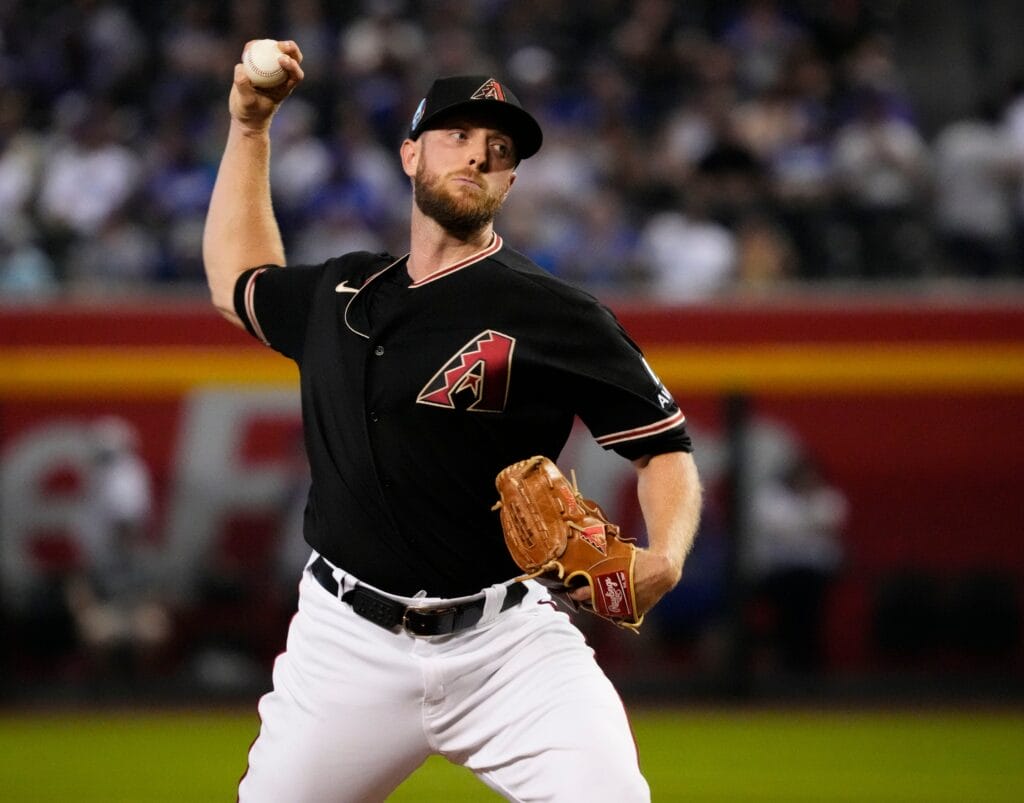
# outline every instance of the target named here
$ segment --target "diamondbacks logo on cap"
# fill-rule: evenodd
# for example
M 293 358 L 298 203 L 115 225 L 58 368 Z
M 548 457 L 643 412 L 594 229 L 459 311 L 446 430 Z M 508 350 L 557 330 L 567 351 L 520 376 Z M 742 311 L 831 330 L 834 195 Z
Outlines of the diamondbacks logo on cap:
M 506 100 L 504 92 L 501 86 L 495 79 L 491 78 L 473 93 L 471 97 L 472 100 L 487 99 L 502 101 Z

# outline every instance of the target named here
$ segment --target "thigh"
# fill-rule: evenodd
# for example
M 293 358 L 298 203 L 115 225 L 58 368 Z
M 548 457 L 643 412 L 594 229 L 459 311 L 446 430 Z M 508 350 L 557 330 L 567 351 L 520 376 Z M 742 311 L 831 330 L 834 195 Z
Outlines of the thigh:
M 300 588 L 300 608 L 290 627 L 286 652 L 275 661 L 272 690 L 259 701 L 261 727 L 249 754 L 249 767 L 239 787 L 239 803 L 341 803 L 384 800 L 430 753 L 418 713 L 423 688 L 419 671 L 399 638 L 360 618 L 306 577 Z
M 463 709 L 451 721 L 457 724 L 447 732 L 445 746 L 451 749 L 450 757 L 474 771 L 483 781 L 510 800 L 615 800 L 624 803 L 650 800 L 648 785 L 640 772 L 636 745 L 621 698 L 596 662 L 582 635 L 565 615 L 543 605 L 518 617 L 515 626 L 495 638 L 496 668 L 476 689 L 465 691 Z

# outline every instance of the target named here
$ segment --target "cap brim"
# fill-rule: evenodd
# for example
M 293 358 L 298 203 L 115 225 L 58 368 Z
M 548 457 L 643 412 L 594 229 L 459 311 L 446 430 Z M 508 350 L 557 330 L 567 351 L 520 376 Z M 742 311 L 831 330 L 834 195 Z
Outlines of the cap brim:
M 517 159 L 522 160 L 531 157 L 540 149 L 543 139 L 542 130 L 534 118 L 523 109 L 506 102 L 488 99 L 476 99 L 457 102 L 437 110 L 422 119 L 414 131 L 410 132 L 410 138 L 417 139 L 423 131 L 435 128 L 446 118 L 460 112 L 469 112 L 482 115 L 494 120 L 495 127 L 509 135 L 515 144 Z

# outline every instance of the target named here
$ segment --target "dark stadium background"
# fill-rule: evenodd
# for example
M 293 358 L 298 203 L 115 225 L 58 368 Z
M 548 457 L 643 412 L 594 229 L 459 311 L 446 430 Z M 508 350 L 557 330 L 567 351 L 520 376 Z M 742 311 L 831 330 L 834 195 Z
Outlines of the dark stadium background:
M 529 0 L 316 2 L 130 2 L 0 3 L 0 709 L 20 718 L 24 712 L 227 705 L 253 711 L 287 627 L 302 550 L 293 521 L 303 483 L 294 369 L 219 319 L 207 303 L 198 242 L 223 140 L 231 69 L 248 38 L 295 38 L 303 48 L 308 79 L 275 119 L 273 190 L 288 253 L 296 263 L 359 247 L 403 253 L 409 193 L 394 153 L 432 75 L 477 71 L 502 76 L 545 126 L 546 147 L 527 163 L 496 227 L 511 246 L 598 295 L 619 314 L 688 415 L 709 497 L 702 531 L 680 587 L 655 610 L 639 638 L 591 620 L 579 622 L 629 704 L 640 706 L 949 706 L 1019 715 L 1024 683 L 1024 552 L 1020 547 L 1024 449 L 1024 57 L 1019 45 L 1024 6 L 1010 0 L 863 0 L 714 2 Z M 154 492 L 145 523 L 155 594 L 169 615 L 170 636 L 147 655 L 98 656 L 85 647 L 66 599 L 68 579 L 89 568 L 88 522 L 95 426 L 115 418 L 133 434 Z M 777 472 L 798 458 L 811 464 L 848 505 L 839 534 L 843 553 L 820 598 L 820 649 L 810 666 L 788 663 L 778 616 L 748 558 L 760 531 L 754 501 Z M 577 434 L 561 461 L 606 508 L 642 538 L 627 471 Z

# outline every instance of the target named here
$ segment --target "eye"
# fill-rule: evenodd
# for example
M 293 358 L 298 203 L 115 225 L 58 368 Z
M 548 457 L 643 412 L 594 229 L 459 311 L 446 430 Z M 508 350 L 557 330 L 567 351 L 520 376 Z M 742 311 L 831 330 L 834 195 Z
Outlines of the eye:
M 493 142 L 492 143 L 492 148 L 499 157 L 505 159 L 510 158 L 512 150 L 510 144 L 503 140 L 498 140 Z

